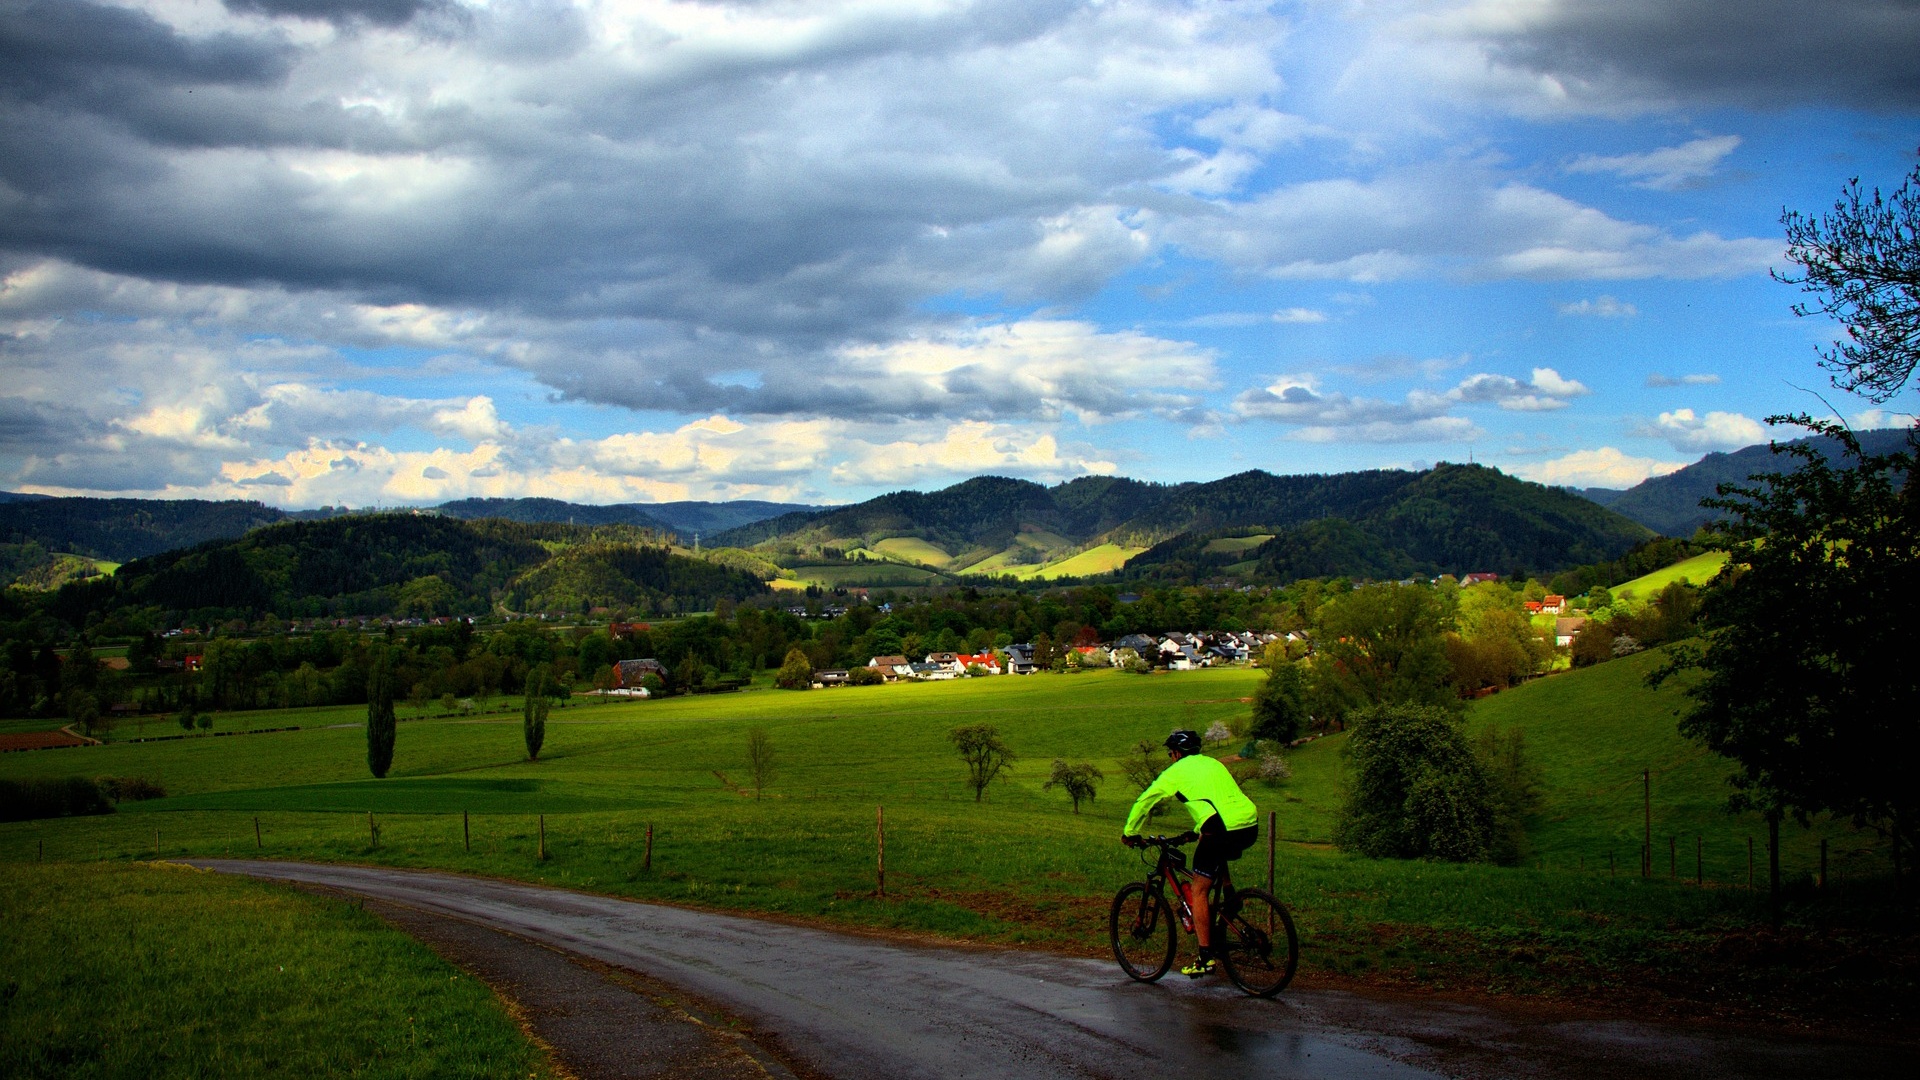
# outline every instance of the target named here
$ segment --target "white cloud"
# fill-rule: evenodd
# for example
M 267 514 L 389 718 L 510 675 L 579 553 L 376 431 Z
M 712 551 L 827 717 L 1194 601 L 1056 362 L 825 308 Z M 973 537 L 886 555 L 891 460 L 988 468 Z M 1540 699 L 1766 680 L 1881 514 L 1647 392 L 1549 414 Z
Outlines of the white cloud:
M 1722 380 L 1718 374 L 1708 373 L 1696 373 L 1677 376 L 1654 373 L 1647 376 L 1646 385 L 1650 388 L 1659 388 L 1693 386 L 1718 385 Z
M 1272 314 L 1271 319 L 1274 323 L 1291 324 L 1309 324 L 1325 322 L 1328 318 L 1322 311 L 1300 307 L 1293 307 L 1276 311 Z
M 1476 374 L 1461 382 L 1446 395 L 1450 400 L 1468 403 L 1492 403 L 1511 411 L 1542 411 L 1566 408 L 1571 399 L 1589 394 L 1590 390 L 1581 382 L 1562 378 L 1553 368 L 1533 368 L 1530 380 L 1523 381 L 1508 376 L 1491 374 Z
M 1698 417 L 1692 409 L 1679 409 L 1661 413 L 1655 421 L 1641 430 L 1639 434 L 1663 438 L 1679 451 L 1727 451 L 1763 442 L 1768 438 L 1766 426 L 1739 413 L 1712 411 Z
M 1558 309 L 1560 314 L 1571 316 L 1586 316 L 1602 318 L 1630 318 L 1639 314 L 1634 304 L 1621 301 L 1609 295 L 1602 295 L 1596 298 L 1584 299 L 1574 302 L 1559 304 Z
M 1551 460 L 1515 467 L 1512 471 L 1516 476 L 1547 485 L 1577 487 L 1629 488 L 1651 477 L 1665 475 L 1684 467 L 1688 462 L 1673 462 L 1627 455 L 1612 446 L 1576 451 Z
M 1697 186 L 1713 174 L 1726 156 L 1739 146 L 1742 140 L 1737 136 L 1729 135 L 1696 139 L 1684 144 L 1643 153 L 1608 156 L 1584 155 L 1565 166 L 1568 173 L 1611 173 L 1633 181 L 1634 186 L 1656 190 L 1671 191 Z
M 1858 430 L 1871 430 L 1885 428 L 1913 428 L 1917 422 L 1915 414 L 1877 408 L 1871 408 L 1855 414 L 1849 421 L 1851 426 Z
M 1470 279 L 1606 280 L 1727 277 L 1761 271 L 1781 253 L 1780 241 L 1764 238 L 1725 238 L 1705 230 L 1682 236 L 1654 226 L 1622 220 L 1544 189 L 1507 178 L 1481 165 L 1449 163 L 1394 171 L 1371 181 L 1345 178 L 1284 184 L 1245 201 L 1215 201 L 1207 214 L 1150 216 L 1161 235 L 1188 252 L 1276 278 L 1337 279 L 1366 282 L 1439 276 Z

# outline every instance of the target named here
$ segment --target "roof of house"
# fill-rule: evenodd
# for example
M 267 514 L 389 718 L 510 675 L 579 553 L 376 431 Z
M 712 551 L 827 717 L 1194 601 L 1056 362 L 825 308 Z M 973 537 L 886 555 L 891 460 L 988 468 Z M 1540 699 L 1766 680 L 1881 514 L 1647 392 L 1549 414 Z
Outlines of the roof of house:
M 868 666 L 873 667 L 896 667 L 908 665 L 906 657 L 899 655 L 889 655 L 887 656 L 876 656 L 871 659 Z

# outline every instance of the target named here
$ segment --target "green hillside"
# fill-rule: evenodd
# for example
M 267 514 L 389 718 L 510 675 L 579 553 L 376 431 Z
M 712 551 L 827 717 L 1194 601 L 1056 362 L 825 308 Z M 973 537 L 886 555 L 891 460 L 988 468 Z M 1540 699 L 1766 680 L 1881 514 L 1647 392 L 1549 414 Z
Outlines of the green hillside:
M 1469 717 L 1475 725 L 1517 729 L 1525 734 L 1529 755 L 1544 769 L 1546 804 L 1529 829 L 1536 852 L 1554 862 L 1602 866 L 1610 853 L 1622 869 L 1637 867 L 1645 827 L 1642 771 L 1650 771 L 1656 868 L 1668 872 L 1670 850 L 1677 851 L 1682 876 L 1692 876 L 1702 858 L 1709 879 L 1745 882 L 1748 837 L 1753 838 L 1764 861 L 1765 824 L 1757 814 L 1727 814 L 1729 763 L 1679 735 L 1676 723 L 1688 700 L 1677 685 L 1649 689 L 1644 676 L 1663 660 L 1663 652 L 1649 652 L 1540 679 L 1476 702 Z M 1876 864 L 1871 837 L 1830 821 L 1808 831 L 1793 826 L 1783 831 L 1784 861 L 1790 873 L 1805 873 L 1817 865 L 1819 838 L 1833 842 L 1833 857 L 1858 870 Z
M 1380 471 L 1325 477 L 1275 477 L 1251 472 L 1187 490 L 1153 513 L 1151 520 L 1171 524 L 1177 510 L 1210 526 L 1163 541 L 1128 563 L 1127 575 L 1168 581 L 1201 579 L 1232 573 L 1280 583 L 1311 577 L 1351 576 L 1385 580 L 1442 573 L 1548 571 L 1611 559 L 1651 537 L 1645 528 L 1571 493 L 1521 481 L 1487 467 L 1443 464 L 1425 472 Z M 1269 539 L 1255 543 L 1264 526 Z
M 1617 599 L 1650 600 L 1668 585 L 1676 581 L 1702 586 L 1712 580 L 1726 564 L 1729 555 L 1725 552 L 1707 552 L 1614 586 L 1611 591 Z
M 46 601 L 49 610 L 80 626 L 83 619 L 126 611 L 173 621 L 251 620 L 270 612 L 283 618 L 342 615 L 452 615 L 485 613 L 502 604 L 510 610 L 577 610 L 584 606 L 630 606 L 653 609 L 704 610 L 723 596 L 739 599 L 765 591 L 753 572 L 672 554 L 647 531 L 618 526 L 590 529 L 554 524 L 523 524 L 494 520 L 470 522 L 429 515 L 383 514 L 277 524 L 230 541 L 216 541 L 127 563 L 115 575 L 65 586 Z

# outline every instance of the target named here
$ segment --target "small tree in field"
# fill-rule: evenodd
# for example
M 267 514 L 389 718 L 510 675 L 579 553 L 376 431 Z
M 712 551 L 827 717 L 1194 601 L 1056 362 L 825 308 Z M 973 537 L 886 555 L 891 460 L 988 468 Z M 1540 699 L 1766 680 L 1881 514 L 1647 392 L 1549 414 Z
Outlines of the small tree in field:
M 765 785 L 773 779 L 775 774 L 775 753 L 770 736 L 764 728 L 755 727 L 749 730 L 747 738 L 747 759 L 748 769 L 754 785 L 756 801 L 760 799 Z
M 1164 768 L 1159 759 L 1159 749 L 1148 741 L 1142 739 L 1122 761 L 1122 773 L 1138 793 L 1150 786 Z
M 387 655 L 383 648 L 373 667 L 368 686 L 367 760 L 372 776 L 383 779 L 391 767 L 396 739 L 396 719 L 394 709 L 394 688 Z
M 1284 743 L 1295 739 L 1308 720 L 1307 691 L 1300 664 L 1284 659 L 1284 650 L 1275 658 L 1272 647 L 1266 677 L 1255 693 L 1252 708 L 1253 725 L 1250 733 L 1255 738 Z
M 776 677 L 776 686 L 783 689 L 798 690 L 809 690 L 812 685 L 813 668 L 806 654 L 796 646 L 788 652 Z
M 543 666 L 535 666 L 530 671 L 526 682 L 523 704 L 523 734 L 529 760 L 536 760 L 544 741 L 544 733 L 551 702 L 548 691 L 549 683 L 546 670 Z
M 1089 763 L 1069 764 L 1062 759 L 1054 759 L 1050 778 L 1043 785 L 1043 790 L 1050 790 L 1057 786 L 1064 788 L 1072 801 L 1074 813 L 1078 814 L 1082 800 L 1090 802 L 1095 800 L 1097 782 L 1105 777 L 1097 767 Z
M 975 792 L 976 802 L 981 801 L 985 788 L 1003 771 L 1009 768 L 1015 757 L 994 726 L 987 724 L 976 724 L 957 727 L 950 731 L 949 736 L 966 763 L 969 771 L 968 782 Z

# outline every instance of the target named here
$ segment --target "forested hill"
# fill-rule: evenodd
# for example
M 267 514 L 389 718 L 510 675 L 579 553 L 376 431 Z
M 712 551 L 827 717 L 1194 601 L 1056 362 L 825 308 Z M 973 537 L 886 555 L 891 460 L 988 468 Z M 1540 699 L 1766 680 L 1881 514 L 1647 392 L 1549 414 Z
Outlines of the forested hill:
M 1274 582 L 1339 575 L 1384 579 L 1445 573 L 1547 571 L 1614 558 L 1653 535 L 1645 528 L 1572 493 L 1518 480 L 1486 466 L 1443 464 L 1426 472 L 1378 471 L 1323 477 L 1279 477 L 1249 472 L 1219 481 L 1220 493 L 1210 498 L 1205 484 L 1157 511 L 1149 522 L 1130 523 L 1129 528 L 1174 528 L 1184 519 L 1199 525 L 1129 560 L 1124 575 L 1167 580 L 1199 580 L 1232 572 Z
M 890 536 L 916 536 L 953 551 L 1006 547 L 1023 530 L 1043 530 L 1077 542 L 1104 533 L 1192 485 L 1162 485 L 1115 477 L 1083 477 L 1052 487 L 1005 477 L 983 475 L 935 492 L 899 491 L 850 506 L 806 514 L 789 514 L 713 536 L 714 545 L 748 547 L 775 539 L 800 546 L 855 545 Z
M 1787 471 L 1797 467 L 1798 459 L 1788 454 L 1774 454 L 1769 445 L 1754 445 L 1729 453 L 1711 453 L 1698 462 L 1667 475 L 1651 478 L 1611 499 L 1606 506 L 1659 533 L 1676 537 L 1687 537 L 1719 514 L 1701 507 L 1700 500 L 1714 496 L 1719 483 L 1745 484 L 1751 475 Z M 1871 455 L 1897 452 L 1906 445 L 1906 429 L 1875 429 L 1855 433 L 1865 452 Z M 1838 441 L 1822 437 L 1794 441 L 1814 444 L 1830 460 L 1836 460 L 1842 451 Z
M 710 609 L 720 598 L 741 599 L 765 592 L 765 585 L 749 574 L 671 553 L 651 532 L 620 526 L 592 528 L 492 520 L 473 522 L 420 514 L 382 514 L 277 524 L 233 540 L 216 541 L 127 563 L 115 576 L 67 586 L 48 601 L 55 614 L 72 621 L 94 613 L 144 611 L 171 621 L 207 622 L 230 618 L 378 615 L 422 616 L 477 614 L 501 608 L 522 611 L 573 611 L 595 607 L 623 607 L 639 613 Z
M 697 534 L 711 535 L 788 513 L 811 513 L 822 508 L 813 505 L 776 503 L 756 500 L 724 502 L 692 501 L 585 505 L 544 498 L 475 498 L 448 502 L 433 508 L 440 514 L 466 520 L 493 518 L 528 523 L 565 523 L 581 525 L 630 525 L 678 534 L 689 541 Z
M 164 500 L 73 497 L 18 497 L 0 503 L 0 544 L 19 545 L 32 542 L 49 551 L 73 553 L 122 562 L 212 540 L 237 537 L 256 527 L 285 520 L 286 512 L 252 501 Z

